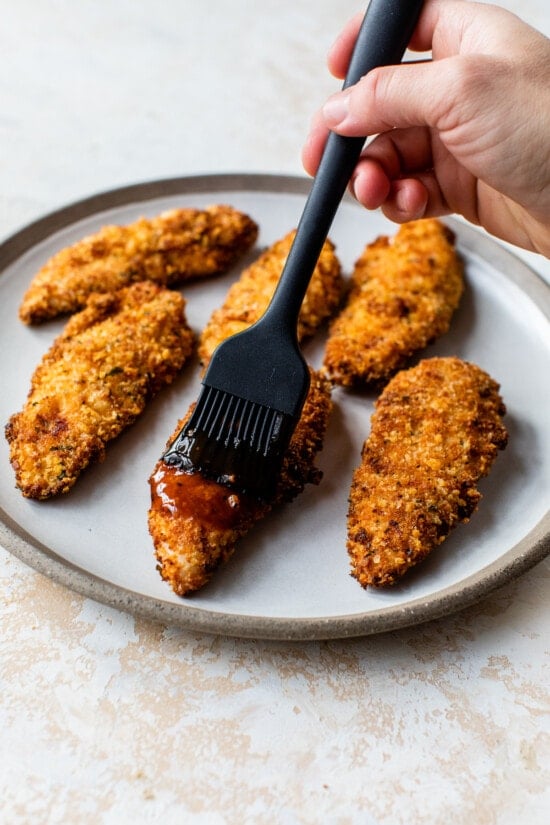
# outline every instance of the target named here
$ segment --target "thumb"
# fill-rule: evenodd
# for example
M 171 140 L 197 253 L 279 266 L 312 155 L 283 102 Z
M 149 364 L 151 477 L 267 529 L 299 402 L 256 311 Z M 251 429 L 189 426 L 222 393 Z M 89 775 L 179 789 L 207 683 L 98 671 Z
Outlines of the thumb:
M 482 92 L 479 82 L 480 71 L 474 71 L 468 59 L 452 57 L 434 62 L 429 61 L 377 68 L 371 71 L 356 84 L 332 96 L 323 106 L 322 115 L 326 126 L 333 131 L 349 136 L 368 136 L 388 131 L 396 127 L 405 128 L 416 126 L 428 127 L 442 131 L 455 125 L 466 115 L 465 108 L 471 109 L 471 102 L 473 89 L 467 87 L 476 86 L 476 100 Z

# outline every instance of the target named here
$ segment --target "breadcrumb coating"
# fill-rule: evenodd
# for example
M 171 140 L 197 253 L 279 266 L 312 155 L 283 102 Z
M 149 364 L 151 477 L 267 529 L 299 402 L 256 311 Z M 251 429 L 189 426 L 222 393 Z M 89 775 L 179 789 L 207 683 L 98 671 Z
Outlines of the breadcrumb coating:
M 136 281 L 150 280 L 160 285 L 173 287 L 188 279 L 212 276 L 228 270 L 255 242 L 259 226 L 247 215 L 227 205 L 214 205 L 202 210 L 191 208 L 172 209 L 150 219 L 142 218 L 126 226 L 109 225 L 54 254 L 34 277 L 23 299 L 19 312 L 21 320 L 28 324 L 40 323 L 61 315 L 75 312 L 83 307 L 91 293 L 113 292 Z
M 111 294 L 91 296 L 85 309 L 71 317 L 34 373 L 28 398 L 22 411 L 13 415 L 6 426 L 6 436 L 10 446 L 10 459 L 15 472 L 17 486 L 25 497 L 43 499 L 68 491 L 88 464 L 104 457 L 106 443 L 117 436 L 139 416 L 149 399 L 174 378 L 191 354 L 194 346 L 194 335 L 187 325 L 184 300 L 179 294 L 149 282 L 140 282 Z
M 232 556 L 238 540 L 274 507 L 296 497 L 308 483 L 318 484 L 322 474 L 314 465 L 315 456 L 321 448 L 332 405 L 329 382 L 312 369 L 310 389 L 299 421 L 285 455 L 279 480 L 272 502 L 262 503 L 237 493 L 213 481 L 206 480 L 199 474 L 187 474 L 159 460 L 150 478 L 152 501 L 148 521 L 160 573 L 178 595 L 185 596 L 203 587 L 211 578 L 215 570 Z M 192 407 L 186 417 L 179 422 L 167 444 L 171 444 L 192 412 Z
M 361 464 L 354 473 L 350 493 L 347 545 L 352 567 L 352 574 L 363 587 L 391 585 L 438 546 L 460 522 L 466 522 L 476 509 L 481 496 L 476 487 L 478 480 L 488 474 L 499 450 L 507 445 L 507 432 L 501 420 L 505 412 L 498 385 L 490 376 L 476 365 L 450 357 L 428 359 L 411 369 L 398 373 L 388 384 L 376 403 L 369 436 L 364 445 Z
M 243 331 L 259 319 L 267 307 L 278 282 L 295 235 L 294 229 L 262 253 L 259 258 L 243 271 L 239 279 L 230 287 L 224 304 L 214 311 L 200 338 L 199 356 L 203 365 L 209 361 L 218 344 L 230 336 Z M 313 335 L 319 326 L 334 313 L 342 298 L 343 282 L 340 264 L 333 245 L 328 239 L 323 247 L 301 308 L 298 324 L 298 339 L 302 341 Z
M 332 323 L 324 357 L 324 368 L 333 382 L 348 387 L 370 384 L 383 384 L 414 355 L 447 331 L 463 290 L 463 268 L 454 246 L 454 234 L 443 224 L 433 218 L 403 224 L 392 240 L 384 235 L 367 246 L 355 265 L 345 306 Z

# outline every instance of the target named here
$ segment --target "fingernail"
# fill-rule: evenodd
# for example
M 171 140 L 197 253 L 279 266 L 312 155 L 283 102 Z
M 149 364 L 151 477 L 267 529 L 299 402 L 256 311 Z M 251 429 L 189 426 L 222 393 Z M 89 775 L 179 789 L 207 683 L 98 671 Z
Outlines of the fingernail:
M 418 204 L 418 192 L 415 198 L 411 202 L 411 194 L 410 187 L 403 186 L 396 182 L 394 185 L 395 191 L 395 205 L 399 213 L 406 217 L 407 220 L 417 220 L 424 217 L 428 201 L 428 196 L 425 192 L 425 196 Z
M 357 178 L 357 174 L 353 174 L 350 180 L 349 185 L 349 189 L 350 193 L 353 197 L 357 199 L 356 191 L 355 190 L 355 186 Z
M 328 125 L 333 126 L 338 124 L 345 120 L 349 113 L 349 94 L 338 94 L 338 95 L 331 97 L 324 105 L 322 110 L 324 118 Z

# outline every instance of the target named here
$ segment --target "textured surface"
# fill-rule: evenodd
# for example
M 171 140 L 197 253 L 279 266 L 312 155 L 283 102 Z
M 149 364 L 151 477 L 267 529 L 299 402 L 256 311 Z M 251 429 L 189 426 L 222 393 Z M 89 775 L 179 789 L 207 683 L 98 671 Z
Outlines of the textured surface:
M 368 437 L 362 449 L 361 461 L 354 474 L 350 491 L 347 546 L 354 576 L 363 587 L 392 585 L 413 566 L 421 562 L 446 539 L 449 533 L 461 522 L 468 522 L 482 496 L 476 485 L 488 473 L 499 451 L 507 445 L 507 431 L 502 422 L 505 407 L 499 394 L 499 385 L 485 372 L 475 365 L 459 358 L 423 358 L 417 366 L 398 372 L 377 399 Z
M 446 226 L 436 219 L 409 222 L 402 225 L 392 237 L 382 236 L 368 244 L 356 262 L 350 279 L 351 287 L 344 307 L 331 324 L 323 365 L 333 381 L 344 386 L 359 386 L 371 383 L 384 383 L 399 369 L 408 365 L 412 355 L 419 353 L 448 330 L 463 291 L 462 265 L 455 251 L 453 235 Z
M 166 385 L 172 382 L 192 354 L 195 340 L 185 315 L 185 300 L 177 293 L 144 280 L 110 294 L 91 296 L 85 308 L 71 317 L 34 372 L 28 397 L 23 409 L 11 416 L 5 430 L 10 446 L 10 459 L 15 472 L 17 485 L 24 496 L 41 499 L 67 492 L 90 462 L 104 459 L 106 444 L 133 423 L 144 410 L 148 401 Z
M 183 596 L 199 589 L 208 583 L 216 569 L 233 554 L 240 538 L 249 532 L 273 507 L 291 501 L 303 491 L 307 484 L 319 484 L 322 474 L 315 465 L 315 459 L 322 446 L 332 406 L 330 384 L 326 378 L 311 369 L 310 387 L 298 422 L 285 452 L 278 481 L 272 497 L 263 503 L 234 492 L 214 481 L 206 480 L 197 472 L 192 474 L 182 473 L 160 460 L 156 465 L 150 478 L 152 502 L 148 517 L 149 530 L 154 543 L 159 571 L 177 593 Z M 172 444 L 187 421 L 187 417 L 179 421 L 167 444 Z
M 194 278 L 207 278 L 224 272 L 251 247 L 257 236 L 258 227 L 249 217 L 225 205 L 212 205 L 205 209 L 174 209 L 151 218 L 142 218 L 128 225 L 105 225 L 97 232 L 59 250 L 36 274 L 23 298 L 19 313 L 24 323 L 37 323 L 81 309 L 92 292 L 112 292 L 136 282 L 146 280 L 165 286 L 173 286 Z
M 413 629 L 350 642 L 291 644 L 223 639 L 160 627 L 94 603 L 50 582 L 2 550 L 0 557 L 1 670 L 0 821 L 17 825 L 30 822 L 123 825 L 127 823 L 259 824 L 429 825 L 546 825 L 550 805 L 549 638 L 550 562 L 543 563 L 510 586 L 460 614 Z M 261 14 L 252 13 L 248 0 L 221 3 L 162 0 L 156 4 L 115 0 L 111 4 L 27 1 L 5 5 L 0 33 L 2 109 L 0 116 L 0 153 L 3 185 L 0 200 L 0 233 L 3 237 L 43 213 L 91 193 L 135 181 L 218 170 L 301 172 L 299 153 L 313 110 L 335 86 L 324 68 L 324 55 L 342 20 L 358 10 L 357 2 L 263 2 Z M 506 4 L 550 34 L 549 5 L 541 0 L 506 0 Z M 550 277 L 549 263 L 525 254 L 531 264 Z
M 254 260 L 252 264 L 243 271 L 236 282 L 232 285 L 222 306 L 215 309 L 205 328 L 201 333 L 198 351 L 202 363 L 206 365 L 218 345 L 229 336 L 243 331 L 259 320 L 269 303 L 284 267 L 295 234 L 292 230 L 283 238 L 278 240 Z M 298 320 L 298 340 L 303 341 L 310 336 L 334 313 L 341 299 L 344 284 L 340 263 L 331 242 L 327 240 L 323 247 L 303 301 Z

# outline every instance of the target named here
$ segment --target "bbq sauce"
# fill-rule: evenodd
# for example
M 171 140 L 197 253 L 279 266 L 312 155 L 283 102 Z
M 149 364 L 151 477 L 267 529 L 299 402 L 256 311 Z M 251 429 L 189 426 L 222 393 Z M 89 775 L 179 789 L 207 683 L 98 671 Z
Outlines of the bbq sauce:
M 210 527 L 221 530 L 234 529 L 239 527 L 243 521 L 253 518 L 259 506 L 257 502 L 214 481 L 205 478 L 198 473 L 186 473 L 174 466 L 161 461 L 150 479 L 152 498 L 152 509 L 158 511 L 165 511 L 178 518 L 192 518 Z

